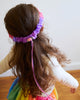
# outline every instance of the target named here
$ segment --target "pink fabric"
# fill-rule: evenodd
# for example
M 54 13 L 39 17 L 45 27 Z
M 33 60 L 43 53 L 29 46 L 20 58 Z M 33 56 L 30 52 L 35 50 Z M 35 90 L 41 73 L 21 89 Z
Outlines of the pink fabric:
M 37 96 L 36 100 L 51 100 L 50 97 L 43 97 Z
M 47 97 L 42 97 L 38 96 L 37 95 L 36 100 L 56 100 L 55 97 L 53 98 L 49 96 Z

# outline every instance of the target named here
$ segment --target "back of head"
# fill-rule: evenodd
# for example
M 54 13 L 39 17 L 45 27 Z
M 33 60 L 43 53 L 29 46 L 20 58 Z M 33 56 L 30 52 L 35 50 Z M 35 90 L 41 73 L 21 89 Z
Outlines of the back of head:
M 53 80 L 52 82 L 50 81 L 52 78 L 51 74 L 51 70 L 46 61 L 45 58 L 49 60 L 50 60 L 48 54 L 56 56 L 58 58 L 59 62 L 62 62 L 66 60 L 65 56 L 64 56 L 60 53 L 56 47 L 52 47 L 49 43 L 49 39 L 43 34 L 43 26 L 41 30 L 40 31 L 40 32 L 35 40 L 33 40 L 34 44 L 33 50 L 34 66 L 35 74 L 38 81 L 38 82 L 44 91 L 45 90 L 49 87 L 49 85 L 53 84 Z M 39 12 L 36 7 L 35 7 L 31 4 L 20 4 L 10 10 L 9 10 L 4 19 L 6 28 L 9 34 L 10 34 L 15 37 L 23 37 L 27 36 L 33 32 L 36 28 L 37 25 L 39 21 Z M 41 94 L 41 92 L 38 88 L 34 80 L 31 65 L 31 42 L 25 43 L 19 43 L 15 42 L 15 45 L 14 45 L 12 58 L 11 58 L 9 63 L 10 67 L 13 67 L 13 65 L 16 65 L 15 70 L 16 68 L 16 76 L 20 77 L 19 78 L 19 82 L 21 87 L 23 87 L 22 88 L 24 92 L 27 87 L 28 93 L 29 93 L 33 96 L 36 96 L 37 94 Z M 49 74 L 46 73 L 46 68 L 48 68 L 49 72 Z M 44 55 L 45 57 L 42 56 Z
M 33 5 L 29 4 L 22 4 L 18 5 L 10 10 L 6 15 L 5 20 L 4 18 L 5 24 L 5 25 L 9 33 L 10 34 L 16 37 L 20 37 L 23 36 L 23 37 L 27 35 L 31 34 L 36 27 L 39 20 L 39 12 L 38 11 Z

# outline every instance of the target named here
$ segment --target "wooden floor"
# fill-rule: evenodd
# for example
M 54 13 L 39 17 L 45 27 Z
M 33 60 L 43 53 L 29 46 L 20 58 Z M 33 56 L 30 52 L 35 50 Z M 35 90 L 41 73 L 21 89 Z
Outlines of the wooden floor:
M 76 92 L 76 93 L 73 94 L 70 92 L 70 88 L 67 87 L 62 85 L 59 83 L 57 83 L 56 86 L 59 96 L 59 100 L 80 100 L 80 85 L 79 87 Z M 0 100 L 7 100 L 7 98 L 6 98 L 10 87 L 14 79 L 14 77 L 3 77 L 5 78 L 0 78 Z M 79 82 L 80 84 L 80 70 L 76 70 L 78 71 L 72 71 L 68 73 L 71 73 Z

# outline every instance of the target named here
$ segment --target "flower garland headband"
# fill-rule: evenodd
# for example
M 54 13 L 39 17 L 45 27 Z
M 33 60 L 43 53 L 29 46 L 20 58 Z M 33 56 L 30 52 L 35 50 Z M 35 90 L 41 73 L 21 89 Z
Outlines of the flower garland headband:
M 41 91 L 45 94 L 46 94 L 46 96 L 50 99 L 48 100 L 53 100 L 52 97 L 51 97 L 45 93 L 46 92 L 42 89 L 37 81 L 36 77 L 35 76 L 34 66 L 33 59 L 33 39 L 36 39 L 38 34 L 39 34 L 41 29 L 43 25 L 43 22 L 44 18 L 42 13 L 40 11 L 39 14 L 39 23 L 37 25 L 36 29 L 29 35 L 25 37 L 15 37 L 9 34 L 9 36 L 12 40 L 13 38 L 13 41 L 17 42 L 20 43 L 18 42 L 26 43 L 31 41 L 31 47 L 32 45 L 31 54 L 32 67 L 33 75 L 34 79 L 36 84 Z
M 42 14 L 43 13 L 39 12 L 39 23 L 37 25 L 36 29 L 29 35 L 25 37 L 15 37 L 9 34 L 9 37 L 13 39 L 13 41 L 17 42 L 20 43 L 18 42 L 26 43 L 33 40 L 34 39 L 36 39 L 38 34 L 39 34 L 40 31 L 43 25 L 43 19 L 44 19 Z

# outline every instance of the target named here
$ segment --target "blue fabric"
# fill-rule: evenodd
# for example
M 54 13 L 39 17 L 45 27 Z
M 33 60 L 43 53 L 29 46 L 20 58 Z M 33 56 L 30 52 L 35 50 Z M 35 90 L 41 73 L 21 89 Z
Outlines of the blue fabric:
M 11 91 L 18 82 L 19 78 L 18 76 L 14 81 L 12 85 L 9 90 L 9 92 L 7 97 L 7 99 Z

